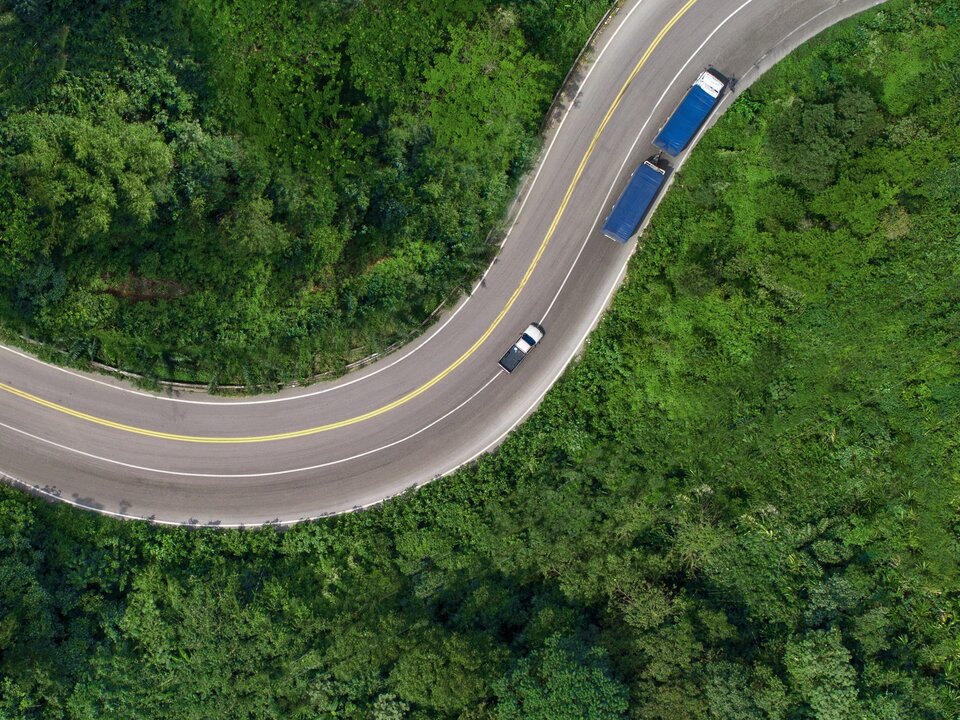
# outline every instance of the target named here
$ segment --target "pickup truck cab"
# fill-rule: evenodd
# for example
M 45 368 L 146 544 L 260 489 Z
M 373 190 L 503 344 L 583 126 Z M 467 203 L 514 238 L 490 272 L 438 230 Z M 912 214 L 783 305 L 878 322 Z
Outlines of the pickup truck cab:
M 507 352 L 503 355 L 499 361 L 500 367 L 508 373 L 511 373 L 522 361 L 526 356 L 542 339 L 545 333 L 544 329 L 537 323 L 531 323 Z

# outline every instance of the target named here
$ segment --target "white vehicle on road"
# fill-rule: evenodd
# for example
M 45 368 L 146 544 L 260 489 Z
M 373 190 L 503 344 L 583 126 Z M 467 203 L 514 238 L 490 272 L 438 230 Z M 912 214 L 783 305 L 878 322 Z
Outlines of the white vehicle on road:
M 508 373 L 512 373 L 532 349 L 535 346 L 541 341 L 545 333 L 544 329 L 538 323 L 531 323 L 514 344 L 501 358 L 499 362 L 500 367 Z

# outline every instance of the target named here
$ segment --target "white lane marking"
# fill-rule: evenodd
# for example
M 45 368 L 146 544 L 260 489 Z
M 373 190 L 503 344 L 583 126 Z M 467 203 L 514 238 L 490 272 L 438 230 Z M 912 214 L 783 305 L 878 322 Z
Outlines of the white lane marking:
M 131 388 L 103 380 L 46 362 L 14 348 L 0 344 L 0 349 L 59 372 L 112 389 L 155 400 L 187 404 L 229 408 L 247 405 L 262 405 L 308 399 L 333 391 L 342 389 L 375 376 L 404 361 L 423 348 L 450 324 L 479 290 L 499 258 L 495 258 L 488 266 L 471 291 L 447 319 L 423 338 L 413 341 L 416 345 L 410 351 L 377 369 L 347 381 L 316 390 L 283 397 L 276 397 L 251 400 L 235 400 L 227 398 L 220 400 L 198 400 L 160 395 Z M 573 98 L 569 103 L 538 166 L 537 170 L 509 228 L 499 246 L 502 251 L 519 220 L 567 119 L 601 58 L 633 14 L 642 4 L 644 0 L 639 0 L 622 19 L 593 61 Z
M 737 96 L 757 79 L 753 79 L 744 84 L 744 80 L 752 73 L 759 71 L 759 64 L 774 50 L 778 49 L 791 37 L 824 15 L 836 9 L 841 5 L 850 2 L 850 0 L 838 0 L 835 5 L 830 6 L 821 11 L 799 25 L 780 39 L 750 67 L 738 81 L 737 86 Z M 868 4 L 854 11 L 854 14 L 860 13 L 884 3 L 887 0 L 869 0 Z M 835 23 L 831 23 L 819 31 L 821 32 Z M 853 15 L 849 15 L 841 19 L 847 19 Z
M 487 381 L 468 398 L 446 413 L 413 433 L 387 444 L 347 457 L 303 467 L 268 472 L 236 474 L 184 472 L 136 465 L 86 452 L 25 431 L 2 422 L 1 427 L 38 442 L 93 460 L 127 469 L 179 477 L 203 478 L 246 479 L 274 477 L 321 469 L 359 459 L 372 454 L 386 450 L 409 440 L 425 432 L 465 406 L 474 399 L 502 374 L 498 370 L 496 374 Z
M 587 330 L 583 334 L 575 349 L 541 394 L 513 424 L 496 439 L 476 454 L 459 464 L 442 473 L 440 477 L 446 477 L 472 462 L 482 455 L 499 445 L 514 429 L 534 411 L 580 351 L 590 333 L 594 330 L 605 311 L 614 293 L 618 290 L 627 269 L 632 253 L 627 255 L 613 284 Z M 823 15 L 837 8 L 849 0 L 841 0 L 837 4 L 826 8 L 811 18 L 803 22 L 782 38 L 774 47 L 777 47 L 808 25 Z M 676 169 L 680 168 L 687 157 L 702 136 L 709 129 L 706 124 L 700 130 L 685 153 L 681 161 L 677 164 Z M 643 132 L 642 128 L 627 154 L 618 172 L 617 178 L 632 155 L 635 146 Z M 754 0 L 748 0 L 729 16 L 708 36 L 708 40 L 734 15 Z M 864 10 L 881 4 L 886 0 L 874 0 Z M 750 85 L 742 86 L 738 81 L 736 93 L 737 96 Z M 853 15 L 843 15 L 828 26 L 835 24 L 852 16 Z M 616 178 L 608 193 L 604 204 L 604 208 L 616 183 Z M 544 319 L 556 300 L 556 296 L 544 314 Z M 602 208 L 594 222 L 594 229 L 603 211 Z M 695 55 L 706 45 L 705 40 L 693 55 Z M 574 261 L 575 265 L 583 250 L 583 246 Z M 656 104 L 659 105 L 667 91 L 665 91 Z M 676 82 L 679 72 L 670 83 Z M 572 267 L 564 281 L 564 284 L 571 273 Z M 693 59 L 691 55 L 684 67 Z M 589 235 L 584 241 L 584 246 L 589 239 Z M 647 121 L 652 120 L 652 112 Z M 854 14 L 863 11 L 858 9 Z M 792 52 L 797 48 L 793 48 L 788 52 Z M 762 61 L 765 55 L 757 61 Z
M 618 289 L 627 268 L 627 262 L 624 262 L 614 282 L 608 292 L 603 303 L 591 322 L 588 328 L 583 334 L 574 351 L 569 357 L 544 390 L 538 397 L 516 421 L 496 439 L 468 459 L 440 474 L 440 477 L 445 477 L 455 472 L 497 446 L 522 422 L 532 413 L 542 401 L 545 396 L 553 387 L 559 378 L 566 370 L 572 360 L 578 353 L 589 335 L 597 325 L 613 295 Z
M 217 529 L 233 529 L 261 527 L 270 525 L 281 526 L 288 526 L 301 522 L 309 522 L 351 512 L 360 511 L 382 504 L 405 493 L 409 489 L 418 486 L 412 483 L 410 488 L 362 505 L 356 505 L 347 510 L 320 514 L 281 521 L 278 519 L 256 522 L 225 523 L 218 520 L 210 520 L 205 523 L 199 521 L 195 522 L 157 519 L 154 515 L 146 516 L 108 510 L 65 497 L 58 490 L 54 492 L 31 484 L 0 469 L 0 481 L 4 480 L 23 487 L 26 491 L 44 496 L 54 501 L 61 502 L 88 511 L 124 520 L 146 521 L 158 525 L 178 527 L 201 527 Z
M 446 477 L 472 462 L 498 445 L 530 414 L 534 411 L 568 366 L 598 323 L 613 295 L 619 288 L 628 265 L 629 255 L 623 263 L 615 281 L 609 290 L 603 303 L 579 341 L 576 349 L 539 396 L 517 420 L 495 440 L 468 459 L 440 474 L 439 477 Z M 158 520 L 149 516 L 140 516 L 97 508 L 63 497 L 21 480 L 0 469 L 0 476 L 29 490 L 83 509 L 118 518 L 134 520 L 147 520 L 156 524 L 175 526 L 184 526 L 190 524 L 180 521 Z M 255 522 L 239 523 L 215 523 L 214 527 L 225 528 L 240 528 L 276 524 L 273 520 L 259 523 Z M 280 525 L 317 520 L 352 510 L 338 512 L 331 512 L 279 522 Z M 379 505 L 403 493 L 403 491 L 365 504 L 354 506 L 353 510 L 362 510 Z M 783 38 L 786 39 L 811 22 L 814 18 L 807 20 Z M 818 17 L 844 4 L 842 0 L 837 6 L 828 8 L 814 17 Z M 468 402 L 485 389 L 486 385 L 463 403 Z M 867 7 L 872 7 L 882 4 L 883 0 L 878 0 Z M 707 129 L 703 128 L 695 139 L 694 144 Z M 621 166 L 620 172 L 632 152 L 632 148 Z M 56 446 L 56 444 L 41 438 L 36 439 Z M 16 432 L 29 435 L 15 428 L 8 428 Z M 488 385 L 500 374 L 498 373 L 486 384 Z M 837 19 L 838 22 L 850 16 L 845 16 Z M 428 426 L 417 432 L 422 432 L 431 426 Z M 73 451 L 83 455 L 87 455 L 81 451 Z M 412 488 L 419 483 L 411 483 Z M 404 442 L 405 438 L 396 442 Z M 439 418 L 434 424 L 444 418 Z
M 654 105 L 622 162 L 590 229 L 583 241 L 579 251 L 560 286 L 544 313 L 540 323 L 544 324 L 549 314 L 564 288 L 594 232 L 620 177 L 642 136 L 666 96 L 688 66 L 716 34 L 735 16 L 755 0 L 747 0 L 720 22 L 697 48 L 674 76 Z M 664 188 L 644 220 L 641 231 L 649 221 L 668 188 Z M 689 153 L 689 148 L 681 160 L 674 166 L 672 175 L 679 170 Z M 706 127 L 707 122 L 690 144 L 690 149 L 695 146 Z M 625 262 L 628 262 L 635 245 L 628 254 Z
M 626 256 L 617 277 L 588 328 L 582 336 L 576 347 L 542 393 L 513 424 L 496 439 L 476 454 L 459 464 L 442 473 L 440 477 L 446 477 L 472 462 L 482 455 L 499 445 L 514 429 L 534 411 L 580 351 L 589 335 L 595 329 L 611 300 L 612 296 L 619 288 L 627 269 L 632 252 Z M 721 22 L 693 54 L 675 76 L 654 107 L 654 111 L 683 70 L 702 49 L 718 30 L 745 7 L 754 0 L 747 0 L 742 5 Z M 782 38 L 774 47 L 778 47 L 791 37 L 824 14 L 836 9 L 847 0 L 841 0 L 837 4 L 826 8 L 811 18 L 803 22 Z M 681 160 L 674 168 L 678 171 L 689 154 L 699 141 L 708 128 L 709 119 L 699 131 Z M 647 124 L 653 118 L 653 111 L 647 120 L 624 159 L 616 177 L 620 176 Z M 574 265 L 578 261 L 589 238 L 595 228 L 603 209 L 602 207 L 594 221 L 593 227 L 584 242 L 574 261 Z M 604 208 L 618 180 L 615 179 L 608 192 L 604 202 Z M 738 81 L 736 93 L 737 96 L 750 85 L 742 86 Z M 886 0 L 874 0 L 866 9 L 882 4 Z M 544 320 L 555 302 L 560 291 L 556 295 L 544 315 Z M 572 272 L 572 266 L 561 286 L 561 290 Z M 852 16 L 844 15 L 831 24 L 847 19 Z M 644 223 L 648 222 L 652 212 Z M 789 52 L 797 49 L 793 47 Z M 764 55 L 758 62 L 763 60 Z

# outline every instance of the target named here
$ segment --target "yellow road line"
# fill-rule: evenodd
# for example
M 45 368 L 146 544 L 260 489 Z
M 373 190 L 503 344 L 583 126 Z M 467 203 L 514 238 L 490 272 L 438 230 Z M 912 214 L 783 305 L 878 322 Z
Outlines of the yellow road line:
M 688 0 L 660 31 L 648 47 L 624 83 L 594 134 L 543 240 L 520 282 L 504 307 L 486 330 L 469 349 L 447 368 L 423 385 L 390 403 L 358 416 L 315 427 L 269 435 L 238 437 L 210 437 L 175 434 L 127 425 L 81 412 L 17 389 L 4 383 L 0 383 L 0 390 L 60 413 L 106 427 L 134 434 L 168 440 L 207 444 L 245 444 L 290 439 L 312 435 L 360 423 L 388 412 L 414 399 L 444 379 L 474 354 L 498 326 L 517 299 L 527 283 L 555 232 L 575 189 L 600 137 L 623 98 L 629 86 L 669 31 L 698 0 Z

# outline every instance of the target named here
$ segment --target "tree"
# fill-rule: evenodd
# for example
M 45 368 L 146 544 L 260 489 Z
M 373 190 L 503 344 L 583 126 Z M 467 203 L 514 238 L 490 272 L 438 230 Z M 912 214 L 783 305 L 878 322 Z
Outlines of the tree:
M 768 143 L 777 166 L 784 170 L 789 169 L 789 178 L 810 193 L 816 193 L 831 183 L 835 176 L 837 166 L 844 153 L 842 139 L 838 137 L 836 112 L 832 104 L 808 104 L 796 100 L 797 107 L 791 112 L 782 112 L 770 127 Z
M 506 677 L 495 683 L 494 690 L 498 701 L 496 712 L 499 720 L 613 720 L 623 717 L 628 706 L 626 689 L 611 674 L 606 653 L 602 648 L 591 647 L 578 638 L 555 635 L 547 639 L 543 647 L 517 663 Z
M 22 185 L 22 191 L 31 201 L 43 224 L 44 236 L 40 241 L 48 250 L 60 245 L 67 253 L 76 250 L 96 239 L 106 240 L 108 231 L 115 222 L 144 227 L 153 219 L 157 203 L 168 197 L 168 179 L 173 166 L 172 152 L 152 125 L 125 123 L 108 111 L 104 120 L 34 112 L 20 113 L 12 116 L 0 141 L 0 150 L 11 173 Z
M 49 0 L 12 0 L 11 4 L 11 8 L 21 22 L 30 25 L 36 25 L 42 20 L 49 10 Z
M 849 651 L 844 647 L 840 632 L 834 629 L 824 631 L 818 630 L 809 632 L 789 643 L 785 656 L 787 674 L 791 682 L 791 688 L 810 709 L 815 720 L 853 720 L 860 717 L 856 683 L 856 671 L 852 665 Z

